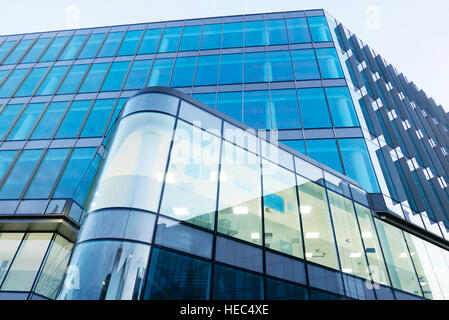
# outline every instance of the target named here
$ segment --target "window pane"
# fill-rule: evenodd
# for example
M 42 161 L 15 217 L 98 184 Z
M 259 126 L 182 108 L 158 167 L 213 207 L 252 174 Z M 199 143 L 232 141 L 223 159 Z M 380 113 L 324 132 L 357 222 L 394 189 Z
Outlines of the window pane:
M 0 88 L 0 97 L 10 97 L 17 86 L 25 75 L 27 73 L 28 69 L 15 69 L 9 76 L 7 79 Z
M 343 173 L 339 153 L 337 147 L 336 140 L 332 139 L 323 139 L 319 140 L 306 140 L 307 150 L 307 155 L 312 158 L 337 171 Z
M 270 81 L 286 81 L 293 80 L 293 73 L 292 62 L 289 51 L 276 51 L 274 52 L 268 52 L 268 69 Z
M 250 242 L 261 244 L 261 223 L 261 202 L 260 165 L 258 157 L 225 141 L 223 141 L 222 162 L 220 177 L 220 185 L 218 210 L 218 232 L 225 234 Z
M 261 82 L 268 82 L 268 72 L 267 57 L 265 52 L 261 52 L 259 53 L 245 53 L 244 58 L 244 83 Z
M 243 22 L 237 22 L 235 23 L 225 23 L 223 29 L 223 33 L 222 48 L 226 48 L 241 47 L 243 46 Z
M 100 91 L 117 91 L 121 89 L 124 79 L 128 71 L 131 61 L 123 61 L 121 62 L 114 62 L 110 68 L 102 87 Z
M 217 102 L 217 109 L 223 113 L 237 120 L 238 121 L 242 122 L 243 111 L 242 107 L 243 97 L 241 92 L 229 92 L 225 93 L 218 93 Z
M 214 136 L 193 126 L 182 121 L 178 121 L 175 137 L 172 148 L 170 162 L 166 178 L 166 182 L 160 212 L 165 215 L 213 230 L 214 225 L 216 202 L 218 169 L 220 146 L 220 140 Z
M 42 150 L 26 150 L 22 152 L 19 158 L 14 165 L 12 170 L 3 184 L 0 190 L 0 199 L 18 199 L 20 196 L 24 187 L 40 157 Z
M 267 20 L 265 21 L 265 25 L 267 45 L 273 45 L 288 44 L 288 40 L 286 27 L 284 19 L 281 19 L 277 20 Z
M 148 29 L 150 30 L 146 30 L 141 43 L 140 47 L 138 51 L 138 54 L 146 54 L 155 53 L 158 45 L 160 37 L 161 37 L 162 29 Z
M 0 233 L 0 262 L 1 260 L 0 269 L 0 283 L 2 282 L 19 246 L 24 235 L 23 233 Z
M 57 94 L 66 94 L 75 93 L 76 90 L 86 71 L 88 67 L 87 63 L 86 65 L 73 65 L 60 86 L 57 92 Z
M 359 124 L 351 96 L 347 87 L 334 87 L 332 88 L 327 88 L 325 89 L 329 104 L 333 121 L 335 127 L 354 127 L 359 126 Z
M 80 48 L 84 42 L 87 37 L 87 35 L 74 35 L 63 51 L 58 60 L 71 60 L 75 58 Z
M 216 93 L 208 93 L 204 94 L 193 94 L 192 97 L 211 107 L 211 108 L 215 108 L 216 102 Z
M 3 81 L 9 72 L 9 70 L 0 70 L 0 83 Z
M 305 149 L 305 144 L 304 140 L 287 140 L 289 141 L 283 140 L 285 141 L 280 141 L 280 142 L 293 149 L 303 154 L 306 154 Z
M 28 233 L 25 237 L 7 275 L 1 288 L 2 291 L 30 291 L 47 249 L 52 237 L 52 233 Z
M 4 174 L 5 174 L 15 156 L 17 152 L 17 151 L 13 150 L 15 151 L 0 151 L 0 179 L 2 179 Z M 0 267 L 1 269 L 1 265 Z M 1 274 L 0 276 L 1 278 Z
M 306 259 L 315 263 L 329 267 L 334 269 L 338 269 L 338 262 L 332 227 L 324 188 L 301 177 L 297 176 L 298 189 L 299 193 L 300 207 L 305 245 Z
M 63 37 L 56 37 L 39 60 L 39 62 L 52 61 L 54 61 L 57 57 L 61 50 L 67 41 L 69 37 L 65 36 Z
M 29 39 L 27 40 L 22 40 L 14 49 L 9 55 L 3 62 L 2 64 L 16 64 L 21 56 L 23 55 L 33 40 Z
M 316 17 L 309 17 L 307 18 L 309 23 L 313 41 L 316 42 L 332 41 L 332 37 L 329 30 L 326 20 L 325 16 L 318 16 Z
M 24 198 L 31 199 L 48 198 L 57 178 L 68 153 L 69 149 L 50 149 L 46 154 L 37 171 L 34 177 L 32 182 L 28 188 Z
M 182 31 L 182 27 L 176 27 L 172 28 L 166 28 L 164 31 L 159 48 L 158 52 L 172 52 L 177 51 L 181 33 Z
M 48 107 L 35 129 L 30 139 L 50 139 L 52 136 L 56 128 L 59 123 L 64 112 L 69 102 L 52 102 Z
M 14 128 L 10 132 L 6 140 L 26 140 L 29 134 L 37 119 L 43 110 L 46 104 L 44 103 L 34 103 L 27 106 L 25 110 L 15 124 Z
M 53 94 L 57 86 L 68 68 L 68 66 L 56 66 L 51 69 L 51 70 L 47 75 L 45 79 L 41 84 L 39 88 L 36 92 L 35 95 L 49 95 Z
M 108 68 L 109 64 L 110 63 L 100 63 L 96 64 L 93 64 L 90 69 L 84 80 L 82 85 L 80 89 L 79 88 L 79 93 L 96 92 L 97 92 L 100 86 Z
M 293 62 L 295 77 L 296 80 L 307 80 L 320 79 L 320 74 L 315 54 L 313 49 L 308 49 L 306 50 L 295 50 L 291 51 Z
M 201 24 L 200 26 L 190 26 L 184 27 L 184 28 L 181 40 L 179 51 L 185 51 L 198 50 L 199 48 L 200 41 L 202 29 L 202 28 Z
M 263 169 L 263 183 L 265 234 L 265 244 L 268 248 L 301 258 L 303 258 L 303 251 L 302 240 L 299 217 L 299 209 L 297 201 L 295 176 L 293 172 L 288 171 L 264 160 L 262 161 Z
M 211 273 L 211 268 L 210 263 L 189 257 L 169 252 L 155 248 L 153 251 L 150 264 L 144 298 L 146 300 L 177 300 L 181 299 L 196 300 L 204 300 L 209 299 L 210 285 L 209 281 Z
M 291 19 L 286 19 L 287 26 L 289 39 L 291 44 L 298 43 L 304 43 L 311 42 L 310 34 L 309 31 L 306 18 L 293 18 Z
M 273 127 L 277 129 L 296 129 L 301 128 L 301 125 L 299 111 L 298 102 L 295 90 L 272 90 L 271 93 L 271 103 L 273 122 Z
M 39 57 L 50 42 L 51 38 L 41 38 L 36 41 L 33 46 L 21 61 L 21 63 L 32 63 L 36 62 Z
M 111 32 L 113 33 L 109 33 L 107 37 L 102 46 L 102 47 L 97 56 L 100 57 L 105 57 L 114 56 L 120 43 L 123 36 L 124 32 Z
M 299 102 L 301 113 L 304 128 L 313 128 L 328 127 L 332 127 L 332 126 L 326 101 L 323 89 L 321 88 L 312 88 L 308 89 L 298 89 Z
M 207 24 L 209 25 L 204 25 L 203 33 L 201 41 L 201 50 L 212 49 L 219 49 L 221 45 L 221 40 L 222 28 L 223 28 L 222 24 Z
M 295 285 L 288 283 L 276 280 L 270 279 L 266 279 L 266 299 L 269 300 L 308 300 L 308 294 L 307 289 L 301 286 Z
M 216 85 L 218 80 L 219 60 L 220 56 L 216 55 L 211 56 L 200 56 L 198 59 L 198 63 L 196 72 L 195 77 L 195 85 Z
M 248 22 L 244 22 L 244 43 L 245 47 L 254 46 L 262 46 L 266 45 L 265 40 L 264 21 L 252 21 Z
M 91 34 L 88 39 L 79 55 L 78 59 L 82 59 L 93 58 L 95 55 L 97 51 L 105 36 L 104 32 L 99 34 Z
M 270 102 L 269 95 L 268 91 L 249 91 L 244 93 L 244 123 L 251 127 L 255 129 L 271 129 L 271 119 Z
M 218 300 L 263 300 L 263 277 L 246 272 L 237 270 L 219 265 L 215 266 L 214 276 L 213 299 Z
M 342 70 L 336 50 L 333 48 L 326 48 L 324 49 L 317 49 L 316 52 L 319 65 L 323 79 L 336 78 L 344 78 L 344 74 Z
M 0 115 L 0 139 L 6 133 L 9 128 L 14 122 L 14 120 L 22 108 L 24 104 L 11 104 L 13 105 L 8 105 L 4 108 L 3 112 Z
M 139 61 L 134 61 L 125 83 L 124 90 L 133 90 L 140 89 L 144 88 L 147 78 L 149 74 L 152 63 L 152 60 L 137 60 Z
M 106 135 L 108 135 L 110 132 L 111 128 L 113 125 L 117 120 L 118 116 L 127 100 L 129 100 L 126 98 L 123 98 L 119 99 L 115 107 L 115 109 L 110 121 L 108 125 L 108 127 L 106 131 Z
M 104 130 L 113 108 L 114 107 L 115 99 L 106 99 L 104 100 L 96 100 L 90 112 L 82 131 L 80 137 L 102 137 Z
M 376 224 L 380 240 L 387 265 L 393 286 L 395 288 L 414 294 L 421 296 L 421 290 L 418 281 L 406 243 L 404 239 L 402 231 L 382 221 L 375 219 Z
M 44 67 L 46 68 L 36 68 L 31 71 L 14 96 L 16 97 L 27 96 L 31 96 L 34 90 L 39 83 L 41 79 L 48 69 L 48 68 Z
M 56 138 L 73 138 L 77 137 L 78 132 L 88 110 L 92 100 L 84 100 L 82 101 L 75 101 L 72 103 L 61 124 L 56 135 Z
M 220 75 L 219 84 L 228 84 L 243 83 L 243 54 L 230 54 L 228 55 L 222 55 L 220 63 Z
M 195 71 L 197 57 L 182 57 L 176 59 L 176 60 L 170 86 L 173 87 L 179 87 L 192 86 L 194 73 Z
M 173 65 L 174 59 L 172 58 L 168 58 L 170 59 L 159 59 L 155 60 L 147 86 L 168 86 Z
M 140 41 L 143 31 L 144 30 L 137 30 L 133 31 L 128 31 L 121 45 L 117 55 L 119 56 L 130 55 L 134 55 L 137 49 L 137 47 Z
M 0 59 L 1 61 L 16 43 L 17 41 L 13 40 L 15 41 L 5 41 L 0 47 Z

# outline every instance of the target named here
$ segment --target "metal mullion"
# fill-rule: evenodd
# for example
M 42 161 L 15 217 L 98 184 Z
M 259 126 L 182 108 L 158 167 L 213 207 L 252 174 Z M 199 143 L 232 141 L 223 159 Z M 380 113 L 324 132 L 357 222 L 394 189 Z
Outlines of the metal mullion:
M 4 83 L 8 80 L 9 76 L 16 70 L 14 66 L 13 68 L 12 68 L 8 70 L 7 69 L 7 73 L 4 78 L 5 79 L 0 80 L 0 88 L 2 87 Z M 10 99 L 12 97 L 6 97 Z
M 36 64 L 40 62 L 40 60 L 54 41 L 54 40 L 56 37 L 55 35 L 54 37 L 44 38 L 40 38 L 39 36 L 38 40 L 41 39 L 51 39 L 42 51 L 36 58 L 34 62 L 34 64 Z
M 117 57 L 117 55 L 124 40 L 129 29 L 129 25 L 128 28 L 126 31 L 116 31 L 119 32 L 123 32 L 122 38 L 121 38 L 115 51 L 112 57 Z M 110 34 L 114 33 L 116 32 L 110 32 Z
M 106 136 L 109 126 L 114 119 L 112 119 L 113 115 L 116 110 L 117 109 L 120 98 L 121 97 L 117 97 L 114 103 L 114 105 L 109 116 L 106 124 L 102 134 L 102 140 Z
M 260 175 L 260 198 L 261 222 L 262 232 L 261 236 L 262 240 L 261 244 L 262 246 L 261 251 L 262 249 L 262 263 L 263 285 L 263 297 L 266 301 L 266 285 L 267 287 L 266 278 L 266 257 L 265 226 L 264 201 L 263 178 L 263 164 L 262 166 L 263 161 L 262 154 L 258 155 Z M 262 146 L 262 142 L 260 138 L 258 138 L 258 143 L 259 151 L 261 154 Z
M 421 283 L 419 280 L 419 276 L 416 268 L 415 263 L 410 253 L 410 249 L 406 238 L 403 230 L 400 230 L 401 233 L 403 237 L 403 239 L 405 243 L 408 255 L 412 263 L 413 268 L 416 276 L 416 280 L 418 283 L 419 287 L 421 291 L 421 297 L 425 298 L 424 291 L 422 287 Z
M 6 131 L 3 136 L 0 136 L 0 141 L 5 141 L 8 136 L 23 114 L 26 110 L 30 104 L 29 100 L 28 102 L 25 103 L 24 102 L 22 107 L 18 113 L 12 121 L 10 125 Z M 14 105 L 13 103 L 12 105 Z
M 5 181 L 8 177 L 18 160 L 22 154 L 24 150 L 25 149 L 18 149 L 20 150 L 16 150 L 16 153 L 10 163 L 2 178 L 0 180 L 0 189 L 2 188 Z
M 50 192 L 48 197 L 49 201 L 50 202 L 58 186 L 62 176 L 65 171 L 66 168 L 68 163 L 70 160 L 75 148 L 70 148 L 68 153 L 67 154 L 59 173 L 55 180 L 54 184 Z M 48 205 L 47 205 L 45 210 L 49 209 L 48 208 Z
M 17 248 L 10 263 L 8 268 L 5 273 L 4 277 L 0 284 L 0 291 L 5 281 L 12 266 L 24 242 L 25 238 L 28 233 L 27 232 L 23 232 L 23 235 L 18 247 Z M 21 231 L 20 233 L 22 233 Z
M 33 47 L 36 42 L 37 42 L 38 38 L 35 38 L 31 43 L 19 57 L 17 60 L 18 61 L 14 64 L 16 65 L 20 64 L 21 61 L 28 53 Z M 23 37 L 21 41 L 24 40 Z
M 151 59 L 152 61 L 146 80 L 144 87 L 146 88 L 148 85 L 152 71 L 153 68 L 156 60 L 158 56 L 159 47 L 162 40 L 162 38 L 166 28 L 166 22 L 163 27 L 161 29 L 161 34 L 158 41 L 154 54 L 153 53 L 154 57 Z M 145 30 L 144 34 L 149 30 L 153 30 L 151 29 L 145 29 Z M 143 42 L 143 37 L 142 40 Z M 144 37 L 144 35 L 142 36 Z M 171 78 L 170 79 L 171 81 Z
M 55 61 L 49 63 L 51 63 L 51 65 L 47 67 L 47 69 L 44 73 L 40 80 L 38 82 L 34 89 L 32 91 L 30 95 L 30 97 L 34 97 L 36 93 L 42 84 L 45 80 L 48 75 L 51 71 L 54 66 Z M 34 70 L 35 67 L 31 68 Z
M 50 136 L 50 138 L 45 140 L 49 140 L 53 141 L 54 140 L 57 133 L 58 132 L 60 127 L 69 111 L 74 101 L 75 101 L 73 97 L 71 100 L 67 101 L 67 105 L 61 117 L 54 130 Z
M 10 95 L 9 98 L 12 99 L 23 84 L 27 79 L 28 77 L 36 67 L 36 63 L 31 67 L 25 68 L 21 68 L 19 69 L 15 68 L 14 71 L 19 70 L 28 69 L 28 71 L 26 73 L 13 90 Z
M 67 69 L 61 77 L 61 78 L 55 88 L 52 95 L 52 100 L 56 94 L 57 96 L 57 92 L 64 81 L 66 77 L 74 65 L 72 62 L 71 64 L 67 65 Z M 64 60 L 62 61 L 66 61 L 68 60 Z M 52 69 L 54 66 L 53 64 Z
M 38 125 L 40 121 L 48 109 L 51 102 L 49 101 L 45 102 L 44 103 L 46 104 L 41 112 L 35 121 L 34 125 L 32 127 L 29 131 L 27 137 L 26 135 L 25 141 L 29 141 L 35 129 Z
M 130 73 L 132 68 L 135 61 L 135 55 L 133 60 L 128 60 L 130 63 L 127 70 L 122 82 L 122 83 L 119 90 L 117 90 L 121 93 L 124 89 L 125 84 L 128 79 Z M 104 79 L 104 82 L 106 79 L 107 74 Z M 119 61 L 122 62 L 127 62 L 126 60 L 124 61 Z M 111 63 L 111 67 L 112 69 L 112 65 Z M 116 62 L 115 60 L 113 63 Z M 109 71 L 108 72 L 109 74 Z
M 147 29 L 142 29 L 140 30 L 130 30 L 133 31 L 142 31 L 142 33 L 138 43 L 135 50 L 134 54 L 131 54 L 134 56 L 134 60 L 135 58 L 138 54 L 138 52 L 143 41 L 145 33 Z M 128 27 L 127 33 L 128 32 L 130 31 Z
M 108 31 L 105 32 L 102 40 L 97 49 L 93 55 L 91 59 L 95 59 L 94 60 L 98 57 L 97 56 L 101 50 L 108 37 L 108 36 L 111 32 L 111 27 L 109 27 Z M 89 37 L 90 39 L 90 36 L 94 35 L 91 30 L 91 32 Z M 94 62 L 90 63 L 93 64 L 93 63 Z
M 23 39 L 23 35 L 20 39 L 15 40 L 16 42 L 7 52 L 1 60 L 0 58 L 0 64 L 3 64 L 4 62 L 8 57 L 14 50 L 19 44 Z M 4 40 L 6 41 L 3 41 L 2 45 L 7 42 L 7 39 Z
M 96 101 L 97 101 L 97 98 L 95 98 L 91 100 L 89 107 L 85 115 L 78 131 L 76 135 L 75 139 L 80 139 L 80 137 L 79 137 L 82 132 L 82 131 L 84 128 L 84 126 L 91 113 Z M 89 101 L 87 100 L 78 100 L 81 101 Z
M 74 34 L 71 35 L 73 36 L 68 36 L 68 38 L 64 43 L 61 48 L 58 52 L 55 57 L 52 61 L 53 61 L 53 63 L 57 61 L 58 61 L 58 59 L 61 54 L 69 43 L 72 38 L 73 38 Z M 55 39 L 59 36 L 57 35 L 56 34 Z M 61 38 L 63 37 L 65 36 L 61 36 Z
M 58 57 L 57 61 L 65 61 L 76 60 L 78 56 L 84 47 L 84 46 L 87 42 L 90 36 L 92 31 L 89 32 L 91 33 L 85 34 L 87 38 L 85 38 L 76 52 L 73 59 L 69 59 L 59 60 L 60 56 L 63 52 L 63 50 Z M 70 40 L 71 40 L 78 35 L 75 34 L 75 32 Z M 67 47 L 70 42 L 67 42 L 67 45 L 64 47 Z M 74 63 L 70 64 L 73 65 L 73 64 Z M 65 51 L 65 48 L 64 49 Z

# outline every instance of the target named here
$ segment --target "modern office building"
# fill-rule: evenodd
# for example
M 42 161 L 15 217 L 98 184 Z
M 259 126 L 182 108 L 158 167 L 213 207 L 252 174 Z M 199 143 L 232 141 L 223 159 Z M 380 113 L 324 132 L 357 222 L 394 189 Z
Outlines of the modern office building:
M 161 22 L 41 33 L 0 36 L 0 299 L 449 299 L 449 115 L 413 83 L 322 9 Z

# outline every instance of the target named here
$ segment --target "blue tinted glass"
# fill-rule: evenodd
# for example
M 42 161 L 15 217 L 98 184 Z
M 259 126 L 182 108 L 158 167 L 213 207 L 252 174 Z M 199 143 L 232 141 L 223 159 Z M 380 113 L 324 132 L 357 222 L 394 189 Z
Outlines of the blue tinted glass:
M 128 55 L 134 55 L 136 51 L 140 41 L 143 31 L 144 30 L 136 30 L 134 31 L 128 31 L 121 45 L 117 55 L 119 56 Z
M 168 86 L 170 79 L 172 69 L 174 60 L 173 58 L 168 58 L 170 59 L 159 59 L 155 60 L 150 76 L 147 87 L 148 86 Z
M 79 84 L 83 77 L 88 67 L 87 63 L 86 65 L 73 65 L 62 83 L 59 88 L 57 92 L 59 94 L 66 94 L 75 93 L 76 89 L 78 88 Z
M 69 149 L 49 149 L 39 167 L 32 181 L 25 194 L 24 198 L 29 199 L 48 198 L 66 158 L 68 153 Z
M 52 136 L 69 102 L 52 102 L 48 107 L 35 129 L 30 139 L 50 139 Z
M 330 109 L 333 121 L 335 127 L 352 127 L 359 126 L 359 124 L 355 110 L 350 93 L 347 87 L 333 87 L 331 88 L 327 88 L 325 89 L 327 96 Z
M 197 57 L 183 57 L 181 58 L 177 58 L 176 60 L 170 86 L 173 87 L 179 87 L 192 86 Z
M 144 300 L 176 300 L 183 299 L 204 300 L 209 298 L 210 286 L 209 281 L 211 273 L 211 267 L 210 263 L 189 257 L 169 252 L 155 248 L 153 251 L 148 273 L 147 284 L 144 295 Z
M 271 90 L 271 104 L 273 124 L 273 129 L 296 129 L 301 128 L 301 124 L 297 96 L 295 90 Z
M 203 33 L 201 41 L 201 50 L 210 49 L 219 49 L 221 46 L 221 37 L 223 25 L 221 24 L 211 24 L 209 25 L 204 25 Z
M 222 55 L 220 63 L 220 71 L 219 84 L 228 84 L 243 83 L 243 54 L 231 54 L 229 55 Z
M 223 33 L 222 48 L 226 48 L 241 47 L 243 46 L 243 22 L 237 22 L 235 23 L 225 23 L 223 27 Z
M 66 42 L 67 42 L 68 38 L 69 37 L 66 36 L 62 37 L 56 37 L 39 60 L 41 62 L 47 61 L 51 61 L 55 60 L 61 51 Z
M 101 91 L 117 91 L 121 89 L 125 77 L 128 71 L 129 67 L 131 63 L 130 61 L 123 61 L 119 62 L 114 62 L 110 68 L 102 87 Z
M 43 38 L 37 40 L 32 47 L 21 61 L 21 63 L 31 63 L 36 62 L 38 58 L 39 58 L 43 51 L 51 41 L 51 38 Z
M 288 283 L 270 279 L 266 279 L 266 300 L 308 300 L 308 292 L 306 288 Z
M 305 144 L 303 140 L 291 140 L 287 141 L 282 141 L 280 142 L 291 148 L 303 154 L 306 154 L 305 149 Z
M 211 107 L 211 108 L 215 108 L 216 102 L 216 93 L 207 93 L 205 94 L 193 94 L 193 96 L 192 97 Z
M 243 119 L 245 124 L 255 129 L 271 129 L 270 104 L 269 94 L 268 91 L 250 91 L 244 93 L 244 115 Z
M 358 182 L 362 188 L 371 193 L 376 193 L 380 192 L 376 177 L 370 158 L 365 142 L 363 138 L 358 138 L 356 139 L 339 139 L 339 143 L 342 157 L 346 173 L 346 175 Z
M 317 57 L 321 72 L 323 79 L 332 78 L 344 78 L 344 75 L 337 54 L 336 50 L 333 48 L 326 48 L 324 49 L 317 49 L 316 51 Z
M 291 51 L 293 62 L 295 77 L 296 80 L 307 80 L 320 79 L 320 74 L 317 61 L 315 56 L 314 49 L 307 49 L 305 50 L 295 50 Z
M 0 70 L 0 85 L 4 79 L 9 72 L 9 70 Z
M 334 139 L 324 139 L 320 140 L 306 140 L 307 150 L 307 155 L 312 158 L 337 171 L 343 173 L 342 167 L 336 142 Z
M 261 82 L 267 82 L 268 78 L 267 57 L 265 52 L 261 52 L 257 53 L 245 53 L 244 58 L 244 83 Z
M 80 93 L 93 92 L 97 92 L 100 86 L 108 68 L 109 64 L 110 63 L 100 63 L 96 64 L 93 64 L 84 80 L 82 85 L 79 90 Z
M 105 57 L 114 56 L 117 51 L 119 45 L 123 36 L 124 32 L 111 32 L 113 33 L 109 33 L 106 39 L 103 44 L 101 49 L 98 54 L 98 57 Z
M 14 49 L 9 55 L 3 63 L 4 64 L 16 64 L 21 56 L 22 56 L 30 45 L 33 40 L 29 39 L 27 40 L 22 40 Z
M 313 41 L 316 42 L 332 41 L 332 37 L 329 30 L 326 20 L 327 19 L 323 16 L 319 16 L 315 17 L 308 17 L 308 20 Z
M 97 100 L 93 106 L 85 123 L 80 137 L 99 137 L 103 135 L 103 132 L 108 121 L 111 113 L 114 106 L 115 100 L 113 99 L 106 99 L 104 100 Z
M 74 101 L 70 107 L 63 120 L 60 126 L 56 135 L 56 138 L 75 138 L 78 132 L 88 110 L 91 103 L 91 100 L 85 100 L 81 101 Z
M 147 78 L 149 74 L 152 63 L 152 60 L 137 60 L 139 61 L 134 61 L 125 84 L 124 90 L 131 90 L 140 89 L 144 88 Z
M 227 92 L 225 93 L 218 93 L 217 102 L 217 110 L 241 122 L 244 120 L 242 118 L 243 112 L 242 106 L 243 98 L 242 92 Z
M 288 40 L 286 26 L 285 21 L 284 19 L 281 19 L 277 20 L 265 20 L 266 40 L 268 45 L 288 44 Z
M 220 56 L 216 55 L 211 56 L 199 56 L 198 61 L 197 68 L 195 76 L 195 85 L 216 85 L 218 80 L 219 60 Z
M 28 105 L 25 110 L 15 124 L 13 129 L 10 132 L 6 140 L 25 140 L 29 134 L 39 116 L 45 107 L 45 103 L 34 103 Z
M 104 32 L 99 34 L 94 34 L 90 35 L 89 39 L 88 39 L 79 55 L 78 59 L 92 58 L 94 57 L 97 51 L 105 36 Z
M 182 27 L 176 27 L 172 28 L 167 28 L 165 29 L 160 43 L 158 52 L 172 52 L 177 51 L 181 33 L 182 31 Z
M 87 37 L 87 35 L 74 35 L 63 51 L 58 60 L 70 60 L 75 58 L 80 48 L 84 42 Z
M 308 27 L 306 18 L 291 18 L 293 19 L 288 19 L 286 20 L 287 24 L 288 32 L 289 39 L 291 44 L 298 43 L 304 43 L 311 42 L 311 39 Z
M 293 70 L 292 63 L 289 51 L 276 51 L 274 52 L 268 52 L 268 70 L 270 81 L 286 81 L 293 80 Z
M 126 98 L 121 98 L 123 99 L 119 99 L 116 106 L 115 107 L 114 112 L 108 125 L 108 127 L 106 133 L 107 134 L 108 134 L 112 126 L 115 122 L 116 121 L 118 116 L 124 105 L 128 99 Z
M 7 79 L 0 88 L 0 97 L 10 97 L 17 86 L 25 75 L 27 73 L 28 69 L 15 69 L 9 76 Z
M 215 266 L 214 276 L 213 299 L 218 300 L 262 300 L 264 295 L 263 290 L 263 278 L 260 276 L 226 267 L 219 265 Z
M 31 96 L 34 90 L 39 83 L 43 76 L 46 72 L 49 69 L 45 67 L 46 68 L 34 68 L 29 74 L 18 90 L 15 94 L 16 97 L 25 96 Z
M 17 152 L 18 151 L 15 150 L 11 151 L 0 151 L 0 178 L 1 180 L 9 167 Z
M 244 43 L 245 47 L 254 46 L 261 46 L 266 45 L 265 40 L 264 21 L 252 21 L 248 22 L 244 22 Z
M 41 155 L 43 150 L 24 150 L 17 161 L 15 163 L 13 168 L 6 179 L 2 186 L 0 190 L 0 199 L 18 199 L 20 196 L 25 186 Z
M 179 51 L 185 51 L 198 50 L 200 42 L 201 34 L 202 30 L 202 26 L 186 26 L 188 27 L 184 27 L 181 40 Z
M 147 54 L 154 53 L 156 52 L 160 37 L 161 37 L 162 29 L 150 29 L 145 31 L 141 44 L 138 51 L 138 54 Z
M 53 94 L 57 86 L 68 68 L 68 66 L 55 66 L 57 67 L 53 67 L 44 80 L 41 84 L 35 95 L 49 95 Z
M 4 58 L 11 48 L 15 45 L 16 41 L 5 41 L 0 47 L 0 61 Z
M 0 138 L 4 137 L 3 136 L 9 128 L 14 121 L 14 120 L 23 106 L 22 104 L 10 104 L 12 105 L 7 105 L 3 110 L 0 115 Z
M 304 128 L 311 128 L 332 127 L 323 89 L 321 88 L 312 88 L 310 89 L 299 89 L 298 92 L 300 109 Z
M 83 178 L 86 174 L 91 163 L 95 155 L 95 148 L 76 148 L 71 155 L 69 161 L 66 166 L 63 174 L 59 182 L 53 197 L 58 198 L 70 198 L 74 196 L 77 190 L 80 186 L 80 182 L 84 179 Z

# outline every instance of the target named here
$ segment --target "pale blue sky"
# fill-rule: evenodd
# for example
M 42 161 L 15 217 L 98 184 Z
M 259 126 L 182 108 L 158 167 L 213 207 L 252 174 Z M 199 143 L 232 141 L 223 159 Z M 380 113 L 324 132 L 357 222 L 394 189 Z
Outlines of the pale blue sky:
M 445 0 L 183 0 L 17 0 L 13 1 L 3 1 L 0 13 L 0 34 L 10 34 L 65 29 L 69 27 L 87 27 L 213 16 L 320 8 L 325 9 L 390 62 L 410 80 L 412 80 L 439 104 L 449 111 L 449 18 L 449 1 Z

